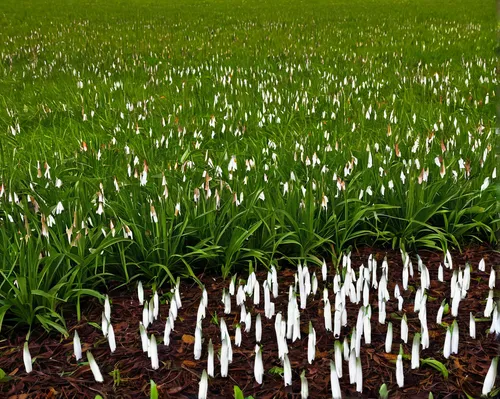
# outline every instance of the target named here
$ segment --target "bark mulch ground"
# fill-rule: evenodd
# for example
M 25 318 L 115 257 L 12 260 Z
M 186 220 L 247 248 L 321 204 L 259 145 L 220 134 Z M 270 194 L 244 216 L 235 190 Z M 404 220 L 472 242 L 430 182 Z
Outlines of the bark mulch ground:
M 12 399 L 53 398 L 93 398 L 99 394 L 105 398 L 149 398 L 150 380 L 155 380 L 162 398 L 196 398 L 201 373 L 206 366 L 208 340 L 212 338 L 216 353 L 220 347 L 220 332 L 216 321 L 224 317 L 231 333 L 234 334 L 234 325 L 239 322 L 240 312 L 233 297 L 232 314 L 224 315 L 221 300 L 222 289 L 229 284 L 218 277 L 202 276 L 209 298 L 207 316 L 203 322 L 204 351 L 201 360 L 195 361 L 193 355 L 193 340 L 197 311 L 201 296 L 199 287 L 187 281 L 181 284 L 182 304 L 169 347 L 159 343 L 160 370 L 153 371 L 146 353 L 142 352 L 138 326 L 143 314 L 135 292 L 120 290 L 109 292 L 112 303 L 112 318 L 117 344 L 116 352 L 111 355 L 107 341 L 99 330 L 88 322 L 100 324 L 102 307 L 97 301 L 89 300 L 80 322 L 65 312 L 70 337 L 66 339 L 40 330 L 32 331 L 30 350 L 34 361 L 32 374 L 25 374 L 22 350 L 26 331 L 16 331 L 0 341 L 0 368 L 7 373 L 7 381 L 0 382 L 0 397 Z M 481 321 L 488 292 L 488 280 L 491 266 L 499 267 L 500 257 L 498 253 L 484 247 L 477 247 L 452 256 L 455 268 L 470 262 L 473 269 L 470 289 L 466 298 L 461 301 L 457 319 L 460 330 L 459 353 L 445 359 L 442 352 L 446 328 L 435 323 L 439 305 L 445 297 L 450 304 L 450 270 L 445 269 L 445 284 L 437 281 L 437 271 L 443 254 L 423 251 L 419 253 L 429 270 L 432 282 L 428 292 L 427 315 L 431 347 L 421 352 L 421 359 L 432 358 L 442 362 L 450 373 L 447 379 L 437 370 L 427 365 L 411 371 L 409 359 L 404 361 L 405 386 L 399 389 L 396 383 L 395 364 L 400 342 L 400 321 L 403 313 L 407 314 L 409 329 L 408 344 L 403 344 L 405 354 L 411 354 L 412 336 L 421 329 L 418 317 L 413 311 L 414 290 L 420 285 L 416 259 L 412 257 L 415 273 L 410 279 L 408 292 L 403 291 L 401 283 L 402 265 L 400 252 L 364 248 L 352 253 L 352 265 L 356 271 L 362 263 L 366 265 L 369 254 L 374 254 L 379 266 L 386 255 L 389 263 L 389 291 L 392 299 L 387 303 L 387 321 L 393 321 L 394 336 L 392 353 L 387 354 L 384 349 L 387 325 L 378 324 L 377 292 L 372 290 L 372 344 L 366 345 L 362 340 L 361 357 L 363 369 L 363 392 L 358 394 L 349 382 L 347 362 L 343 362 L 344 377 L 339 379 L 344 397 L 362 398 L 376 398 L 381 384 L 386 383 L 392 398 L 426 398 L 432 390 L 434 397 L 451 398 L 466 397 L 465 392 L 475 398 L 480 396 L 483 382 L 493 357 L 500 354 L 500 340 L 488 332 L 491 321 Z M 234 385 L 238 385 L 246 395 L 252 395 L 256 398 L 300 398 L 300 373 L 305 369 L 311 398 L 330 398 L 330 361 L 333 357 L 334 336 L 324 328 L 321 271 L 317 270 L 319 288 L 315 297 L 309 297 L 307 309 L 301 312 L 302 339 L 289 344 L 289 357 L 293 371 L 293 385 L 285 388 L 280 370 L 273 320 L 264 317 L 263 301 L 256 308 L 247 300 L 247 310 L 252 312 L 254 324 L 256 313 L 262 313 L 263 331 L 262 343 L 265 372 L 263 385 L 256 384 L 253 375 L 255 336 L 254 325 L 250 333 L 242 332 L 242 344 L 240 348 L 235 347 L 232 337 L 234 355 L 227 378 L 221 378 L 217 354 L 215 362 L 216 376 L 209 381 L 209 398 L 232 398 Z M 73 353 L 72 337 L 75 330 L 79 332 L 84 350 L 91 349 L 104 377 L 104 384 L 96 383 L 87 363 L 76 363 Z M 289 287 L 294 281 L 294 269 L 285 269 L 278 272 L 279 296 L 275 299 L 276 309 L 285 315 Z M 313 323 L 317 336 L 317 352 L 315 360 L 310 366 L 307 361 L 307 335 L 309 320 Z M 148 330 L 162 340 L 169 304 L 163 303 L 160 308 L 160 317 Z M 342 328 L 342 341 L 356 323 L 359 306 L 348 302 L 348 327 Z M 478 317 L 476 340 L 469 337 L 469 312 Z M 393 293 L 397 282 L 404 298 L 403 312 L 398 311 Z M 476 270 L 482 257 L 486 260 L 486 273 Z M 450 313 L 443 315 L 443 323 L 451 324 L 453 318 Z M 266 272 L 256 273 L 261 284 L 266 277 Z M 330 302 L 335 302 L 330 286 Z M 329 282 L 335 274 L 330 269 Z

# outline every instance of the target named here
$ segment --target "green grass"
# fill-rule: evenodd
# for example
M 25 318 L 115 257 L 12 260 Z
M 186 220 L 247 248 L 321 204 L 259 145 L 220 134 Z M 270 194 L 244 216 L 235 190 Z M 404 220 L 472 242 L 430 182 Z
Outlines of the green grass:
M 493 175 L 495 168 L 496 47 L 494 2 L 460 1 L 252 1 L 32 1 L 28 3 L 5 0 L 0 5 L 0 132 L 0 178 L 3 188 L 0 200 L 0 320 L 9 325 L 41 323 L 45 328 L 64 331 L 63 304 L 78 304 L 84 295 L 98 296 L 109 281 L 130 282 L 139 278 L 161 285 L 206 269 L 227 276 L 238 269 L 308 261 L 321 264 L 323 257 L 337 262 L 341 253 L 361 244 L 383 245 L 410 250 L 429 247 L 441 251 L 476 242 L 496 243 L 499 212 Z M 446 174 L 441 178 L 436 156 L 444 160 Z M 230 176 L 228 165 L 234 155 L 238 169 Z M 423 167 L 429 170 L 428 182 L 419 182 Z M 147 164 L 147 183 L 142 186 L 139 177 Z M 103 213 L 98 215 L 99 197 L 104 197 Z M 50 166 L 50 178 L 45 175 L 45 162 Z M 54 213 L 60 201 L 65 211 Z M 467 178 L 462 164 L 471 167 Z M 158 223 L 150 216 L 153 205 Z M 321 163 L 308 166 L 316 157 Z M 487 177 L 490 186 L 481 189 Z

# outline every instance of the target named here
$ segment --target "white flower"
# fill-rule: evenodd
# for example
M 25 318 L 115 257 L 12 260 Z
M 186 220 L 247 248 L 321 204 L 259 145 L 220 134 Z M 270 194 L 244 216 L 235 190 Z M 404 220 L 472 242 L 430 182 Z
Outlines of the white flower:
M 487 395 L 490 393 L 494 386 L 496 381 L 499 357 L 497 355 L 492 361 L 489 369 L 485 378 L 485 380 L 483 385 L 482 392 L 483 395 Z
M 228 345 L 227 341 L 228 337 L 226 337 L 222 339 L 222 343 L 220 359 L 221 375 L 222 378 L 227 377 L 228 373 L 228 367 L 229 363 L 228 354 Z
M 315 358 L 316 350 L 316 333 L 314 328 L 313 327 L 311 322 L 309 322 L 308 346 L 308 361 L 311 365 Z
M 331 382 L 332 398 L 335 399 L 341 399 L 342 397 L 339 380 L 337 375 L 336 368 L 334 363 L 331 359 L 330 362 L 330 376 Z
M 256 315 L 255 330 L 256 342 L 260 342 L 262 337 L 262 328 L 261 317 L 260 313 Z
M 357 356 L 356 361 L 356 391 L 361 393 L 362 392 L 363 384 L 363 374 L 361 362 L 361 358 Z
M 456 354 L 458 353 L 459 341 L 459 330 L 457 320 L 455 319 L 452 324 L 451 341 L 451 354 Z
M 143 352 L 148 352 L 149 348 L 149 340 L 147 336 L 146 330 L 142 322 L 139 322 L 139 328 L 141 340 L 142 348 Z
M 170 318 L 168 316 L 165 324 L 164 337 L 164 344 L 167 346 L 169 346 L 170 342 L 170 335 L 172 328 L 172 324 Z
M 328 299 L 327 297 L 324 303 L 324 315 L 325 327 L 326 331 L 332 331 L 332 312 L 330 303 Z
M 496 276 L 495 270 L 492 266 L 489 281 L 489 288 L 491 289 L 495 288 L 495 284 Z
M 23 359 L 25 367 L 27 373 L 30 373 L 32 370 L 32 359 L 29 350 L 29 346 L 27 340 L 24 344 L 23 351 Z
M 95 382 L 102 382 L 104 381 L 102 375 L 98 366 L 91 352 L 87 350 L 87 358 L 92 372 L 95 380 L 97 381 Z
M 408 331 L 407 318 L 405 313 L 401 321 L 401 338 L 406 344 L 408 340 Z
M 393 331 L 392 322 L 389 322 L 388 325 L 385 343 L 385 349 L 386 353 L 390 353 L 392 349 Z
M 421 334 L 417 332 L 414 336 L 412 346 L 411 365 L 411 369 L 419 368 L 420 362 L 419 363 L 420 347 L 420 342 Z
M 56 206 L 55 211 L 54 209 L 55 214 L 60 214 L 64 211 L 64 207 L 61 201 L 59 201 Z
M 292 374 L 291 365 L 288 357 L 286 353 L 284 356 L 284 383 L 285 387 L 289 385 L 292 385 Z
M 144 301 L 144 291 L 143 286 L 141 281 L 139 281 L 137 289 L 138 291 L 138 298 L 140 305 L 143 305 Z
M 446 300 L 443 300 L 441 304 L 437 314 L 436 321 L 437 324 L 441 324 L 445 305 L 446 305 Z
M 474 339 L 476 338 L 476 330 L 475 319 L 472 312 L 470 312 L 470 337 Z
M 241 326 L 239 325 L 237 325 L 235 331 L 235 345 L 238 347 L 240 347 L 242 341 Z
M 159 367 L 159 361 L 158 356 L 156 339 L 154 334 L 151 334 L 149 346 L 149 353 L 151 360 L 152 369 L 156 371 Z
M 109 346 L 112 353 L 116 350 L 116 344 L 114 330 L 110 322 L 108 325 L 108 334 L 107 334 Z
M 256 355 L 255 357 L 254 372 L 254 376 L 256 381 L 259 385 L 263 383 L 262 382 L 264 372 L 264 368 L 262 358 L 262 351 L 259 345 L 256 345 L 255 350 Z
M 208 378 L 207 371 L 203 370 L 199 385 L 198 399 L 207 399 L 208 389 Z
M 451 332 L 449 327 L 448 326 L 446 333 L 443 351 L 443 355 L 446 359 L 449 358 L 451 351 Z
M 202 347 L 202 329 L 201 322 L 196 325 L 195 333 L 194 354 L 194 359 L 198 361 L 201 357 Z
M 82 357 L 82 351 L 80 339 L 77 331 L 75 331 L 73 343 L 74 348 L 74 352 L 76 361 L 79 361 Z
M 400 388 L 404 387 L 404 372 L 403 365 L 402 356 L 400 353 L 397 358 L 396 365 L 396 377 L 397 383 Z
M 489 177 L 486 177 L 482 185 L 481 186 L 481 191 L 483 191 L 487 189 L 489 185 L 490 180 Z
M 213 344 L 211 339 L 209 340 L 208 349 L 207 368 L 207 372 L 209 376 L 214 377 L 214 349 Z
M 301 382 L 301 399 L 308 399 L 309 395 L 308 383 L 307 379 L 305 375 L 305 370 L 303 370 L 300 376 Z
M 104 337 L 107 337 L 108 331 L 108 326 L 109 322 L 107 318 L 106 317 L 104 312 L 102 312 L 101 323 L 101 327 Z

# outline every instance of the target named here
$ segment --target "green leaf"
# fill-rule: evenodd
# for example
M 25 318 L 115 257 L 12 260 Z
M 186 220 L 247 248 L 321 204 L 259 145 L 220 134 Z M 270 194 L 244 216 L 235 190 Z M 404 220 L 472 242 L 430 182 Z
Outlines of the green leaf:
M 152 380 L 150 380 L 151 390 L 150 395 L 150 399 L 158 399 L 159 397 L 158 391 L 156 383 Z
M 234 399 L 245 399 L 245 398 L 242 391 L 239 387 L 235 385 L 234 388 Z
M 446 380 L 448 377 L 449 373 L 445 365 L 439 361 L 436 360 L 431 358 L 426 358 L 428 359 L 421 359 L 421 364 L 430 366 L 441 372 L 441 373 Z

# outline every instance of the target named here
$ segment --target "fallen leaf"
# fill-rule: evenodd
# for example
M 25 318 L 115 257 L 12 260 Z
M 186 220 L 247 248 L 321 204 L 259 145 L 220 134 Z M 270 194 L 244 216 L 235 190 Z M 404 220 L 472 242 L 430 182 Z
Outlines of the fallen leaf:
M 182 363 L 182 365 L 188 368 L 196 368 L 197 366 L 197 362 L 190 360 L 184 360 Z
M 182 341 L 187 344 L 194 344 L 195 340 L 194 336 L 185 334 L 182 337 Z

